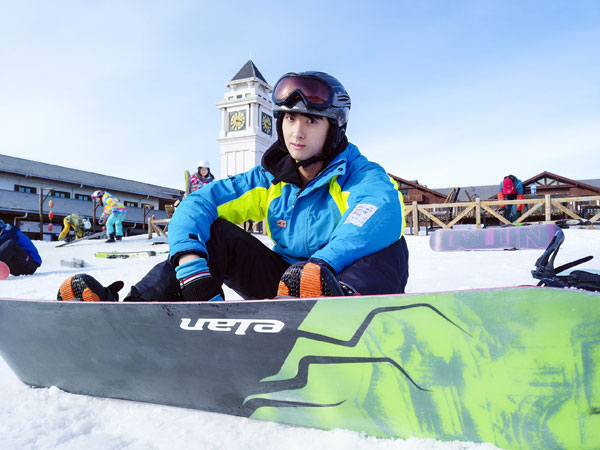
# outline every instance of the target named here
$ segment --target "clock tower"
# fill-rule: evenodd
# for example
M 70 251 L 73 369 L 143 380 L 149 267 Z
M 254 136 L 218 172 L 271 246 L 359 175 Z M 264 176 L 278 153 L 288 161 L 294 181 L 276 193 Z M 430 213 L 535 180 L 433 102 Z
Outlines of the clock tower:
M 273 116 L 273 104 L 271 98 L 271 87 L 250 59 L 226 85 L 230 90 L 225 93 L 223 101 L 217 103 L 217 107 L 221 109 L 222 123 L 218 141 L 220 145 L 221 163 L 221 178 L 244 172 L 260 164 L 262 156 L 277 138 Z

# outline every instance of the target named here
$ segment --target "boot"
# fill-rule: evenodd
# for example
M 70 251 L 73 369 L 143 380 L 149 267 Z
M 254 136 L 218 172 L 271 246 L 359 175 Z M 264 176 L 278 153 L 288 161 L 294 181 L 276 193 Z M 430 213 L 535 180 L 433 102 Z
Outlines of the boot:
M 116 234 L 112 233 L 108 235 L 108 240 L 104 241 L 107 243 L 111 243 L 115 242 L 115 235 Z
M 121 241 L 122 240 L 122 236 L 117 235 L 116 237 L 116 241 Z

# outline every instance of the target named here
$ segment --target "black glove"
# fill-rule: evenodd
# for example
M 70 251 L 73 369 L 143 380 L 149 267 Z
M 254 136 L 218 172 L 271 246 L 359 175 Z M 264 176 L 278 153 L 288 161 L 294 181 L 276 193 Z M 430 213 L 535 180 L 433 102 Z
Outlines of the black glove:
M 68 278 L 61 284 L 57 297 L 58 300 L 68 301 L 72 300 L 83 301 L 119 301 L 118 291 L 125 285 L 122 281 L 117 281 L 111 284 L 107 287 L 102 286 L 96 279 L 86 274 L 78 274 Z
M 328 264 L 321 260 L 311 258 L 306 261 L 296 263 L 290 266 L 284 273 L 279 283 L 278 292 L 277 296 L 283 296 L 307 298 L 311 298 L 327 296 L 344 296 L 342 289 L 334 274 L 333 270 Z
M 181 265 L 176 268 L 176 274 L 179 281 L 182 295 L 184 301 L 213 301 L 224 300 L 224 294 L 220 284 L 211 274 L 208 268 L 207 261 L 203 258 L 199 258 L 188 262 Z

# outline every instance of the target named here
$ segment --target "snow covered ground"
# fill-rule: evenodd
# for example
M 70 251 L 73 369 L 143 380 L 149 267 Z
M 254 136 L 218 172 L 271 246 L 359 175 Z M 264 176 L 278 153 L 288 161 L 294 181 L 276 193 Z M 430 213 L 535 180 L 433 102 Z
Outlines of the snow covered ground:
M 422 450 L 494 450 L 494 445 L 463 442 L 444 442 L 412 438 L 405 440 L 377 439 L 345 430 L 324 431 L 293 427 L 248 419 L 171 407 L 107 399 L 93 398 L 65 393 L 56 388 L 36 389 L 23 385 L 0 357 L 0 448 L 5 449 L 209 449 L 313 449 Z M 45 262 L 34 276 L 10 277 L 0 283 L 0 296 L 38 299 L 55 298 L 60 283 L 71 274 L 86 272 L 106 284 L 119 279 L 125 282 L 125 291 L 166 255 L 160 255 L 146 259 L 112 260 L 94 258 L 94 252 L 101 251 L 167 250 L 167 245 L 151 245 L 161 239 L 148 240 L 143 236 L 127 238 L 122 243 L 106 244 L 102 241 L 87 241 L 55 249 L 56 242 L 35 242 Z M 436 253 L 430 250 L 427 236 L 417 236 L 407 236 L 410 253 L 410 275 L 407 291 L 411 293 L 534 284 L 530 271 L 541 250 Z M 597 258 L 585 264 L 586 268 L 600 269 L 600 230 L 570 229 L 565 231 L 566 239 L 555 262 L 556 266 L 587 255 L 593 255 Z M 87 265 L 82 270 L 61 266 L 60 260 L 83 259 Z M 238 298 L 233 292 L 225 289 L 227 299 Z

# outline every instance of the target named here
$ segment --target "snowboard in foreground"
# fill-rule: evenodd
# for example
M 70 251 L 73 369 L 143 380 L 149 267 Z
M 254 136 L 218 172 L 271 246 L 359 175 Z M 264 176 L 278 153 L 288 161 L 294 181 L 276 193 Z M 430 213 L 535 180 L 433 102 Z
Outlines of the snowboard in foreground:
M 559 228 L 553 224 L 536 225 L 513 227 L 501 227 L 478 229 L 441 229 L 436 231 L 431 235 L 429 243 L 431 249 L 435 251 L 489 250 L 494 249 L 545 249 L 552 240 L 556 232 Z
M 0 354 L 23 382 L 35 386 L 56 386 L 68 392 L 179 406 L 323 429 L 343 428 L 381 437 L 415 437 L 492 443 L 503 448 L 600 448 L 600 294 L 570 289 L 526 287 L 427 294 L 288 300 L 191 303 L 100 303 L 0 299 Z

